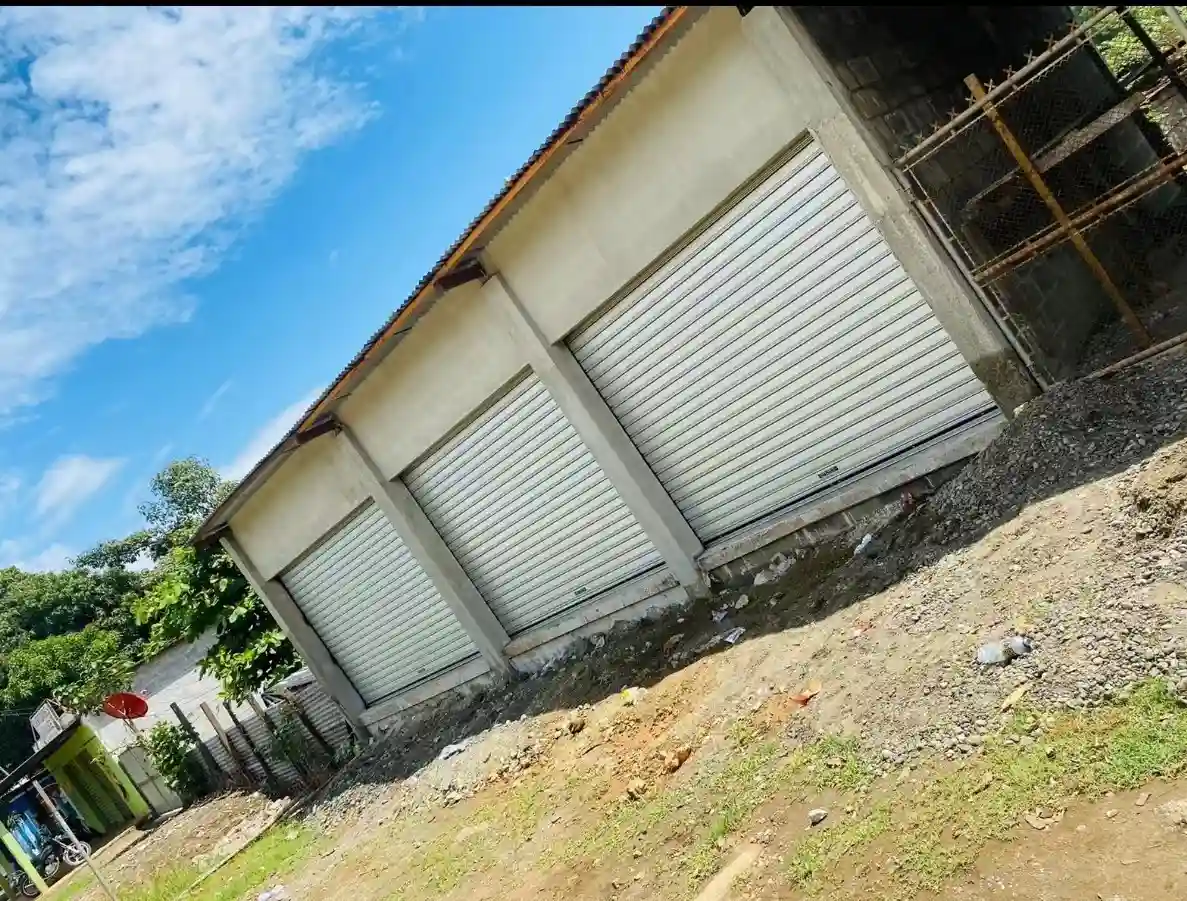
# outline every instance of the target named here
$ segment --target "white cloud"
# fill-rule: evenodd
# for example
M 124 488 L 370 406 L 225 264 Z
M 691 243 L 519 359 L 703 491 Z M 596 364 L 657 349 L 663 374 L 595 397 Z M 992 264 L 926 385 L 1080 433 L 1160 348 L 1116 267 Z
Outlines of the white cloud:
M 220 474 L 227 479 L 239 480 L 245 476 L 285 435 L 322 393 L 320 389 L 311 392 L 282 411 L 262 426 L 251 438 L 236 457 L 229 464 L 219 467 Z
M 371 112 L 352 83 L 325 69 L 320 51 L 370 18 L 389 14 L 375 8 L 311 7 L 7 7 L 0 7 L 0 321 L 0 416 L 44 397 L 54 378 L 88 347 L 110 339 L 136 336 L 157 325 L 185 319 L 190 311 L 183 282 L 214 270 L 243 220 L 257 212 L 289 182 L 304 153 L 327 144 L 364 122 Z
M 146 553 L 141 553 L 132 563 L 127 566 L 127 569 L 136 572 L 140 572 L 150 570 L 156 565 L 151 556 Z
M 204 420 L 213 412 L 219 401 L 234 384 L 230 379 L 222 383 L 205 401 L 197 416 L 197 421 L 200 422 Z
M 38 516 L 59 523 L 68 518 L 74 511 L 103 487 L 118 471 L 125 461 L 117 458 L 95 458 L 82 455 L 59 457 L 43 475 L 36 489 L 35 509 Z
M 54 543 L 31 555 L 27 554 L 26 542 L 11 540 L 0 541 L 0 568 L 12 566 L 27 572 L 40 572 L 59 571 L 69 568 L 72 559 L 77 555 L 75 551 L 59 543 Z

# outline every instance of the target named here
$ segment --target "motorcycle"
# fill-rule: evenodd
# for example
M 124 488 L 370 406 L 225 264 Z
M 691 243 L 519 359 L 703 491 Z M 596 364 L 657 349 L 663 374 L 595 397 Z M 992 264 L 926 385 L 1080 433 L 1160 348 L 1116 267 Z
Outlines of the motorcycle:
M 53 852 L 55 856 L 60 853 L 61 860 L 65 862 L 69 867 L 76 867 L 82 865 L 92 852 L 91 844 L 80 839 L 76 843 L 72 843 L 65 835 L 55 834 L 50 838 L 57 850 Z M 47 872 L 47 876 L 52 875 Z
M 31 861 L 47 880 L 51 879 L 59 873 L 63 862 L 70 867 L 76 867 L 82 864 L 91 853 L 91 846 L 86 842 L 80 840 L 76 845 L 61 835 L 55 834 L 39 849 L 37 854 L 31 857 Z M 12 892 L 31 898 L 39 897 L 40 891 L 23 871 L 19 869 L 7 879 Z

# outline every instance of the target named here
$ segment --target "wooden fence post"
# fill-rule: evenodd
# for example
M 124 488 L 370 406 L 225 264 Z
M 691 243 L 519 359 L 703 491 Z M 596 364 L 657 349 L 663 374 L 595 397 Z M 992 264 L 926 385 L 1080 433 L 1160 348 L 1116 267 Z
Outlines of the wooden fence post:
M 207 702 L 202 702 L 200 708 L 214 729 L 220 741 L 236 768 L 242 780 L 241 785 L 251 786 L 256 784 L 255 780 L 237 748 L 232 744 L 224 728 Z
M 332 768 L 337 752 L 333 745 L 315 725 L 297 696 L 292 691 L 286 690 L 280 694 L 291 708 L 298 719 L 304 727 L 317 742 L 325 752 Z
M 282 751 L 277 752 L 277 732 L 265 709 L 259 702 L 254 695 L 247 697 L 247 702 L 257 717 L 263 724 L 270 737 L 272 750 L 289 761 L 297 771 L 302 781 L 307 788 L 313 787 L 314 783 L 310 772 L 301 760 L 291 758 Z
M 179 723 L 180 727 L 190 740 L 194 743 L 200 759 L 211 780 L 211 790 L 216 791 L 225 788 L 229 781 L 229 776 L 218 763 L 211 752 L 177 702 L 172 702 L 171 708 Z
M 258 759 L 268 784 L 277 794 L 284 794 L 285 790 L 283 784 L 269 764 L 266 757 L 255 744 L 250 735 L 237 718 L 230 704 L 224 703 L 224 708 L 246 743 L 252 754 Z

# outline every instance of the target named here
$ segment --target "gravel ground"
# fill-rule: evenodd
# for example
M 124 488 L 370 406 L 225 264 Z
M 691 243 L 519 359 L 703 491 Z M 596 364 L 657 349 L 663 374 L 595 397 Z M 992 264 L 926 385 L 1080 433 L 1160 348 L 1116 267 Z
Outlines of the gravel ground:
M 971 756 L 1003 719 L 1002 702 L 1020 687 L 1045 710 L 1103 703 L 1138 679 L 1161 674 L 1187 690 L 1187 420 L 1187 354 L 1168 354 L 1108 379 L 1064 384 L 1028 405 L 993 444 L 920 508 L 860 524 L 851 535 L 803 554 L 781 577 L 750 589 L 743 605 L 736 590 L 654 621 L 618 627 L 599 650 L 586 643 L 555 673 L 469 699 L 450 699 L 372 747 L 313 810 L 327 826 L 356 817 L 381 821 L 402 810 L 449 804 L 533 767 L 564 766 L 564 718 L 578 705 L 615 754 L 638 753 L 639 743 L 615 749 L 616 723 L 625 717 L 700 741 L 817 680 L 823 688 L 811 705 L 780 726 L 795 740 L 838 731 L 857 734 L 890 771 L 922 755 Z M 973 659 L 980 644 L 1018 634 L 1033 641 L 1033 652 L 1005 666 L 981 666 Z M 636 710 L 624 711 L 620 691 L 630 685 L 655 686 Z M 728 648 L 720 637 L 735 625 L 747 629 L 743 641 Z M 436 759 L 443 746 L 466 738 L 466 749 L 447 760 Z M 869 550 L 855 557 L 853 544 L 866 530 L 877 534 Z M 729 614 L 719 623 L 710 614 L 727 605 Z M 1033 723 L 1032 738 L 1045 727 L 1041 716 Z M 678 697 L 664 686 L 684 685 Z

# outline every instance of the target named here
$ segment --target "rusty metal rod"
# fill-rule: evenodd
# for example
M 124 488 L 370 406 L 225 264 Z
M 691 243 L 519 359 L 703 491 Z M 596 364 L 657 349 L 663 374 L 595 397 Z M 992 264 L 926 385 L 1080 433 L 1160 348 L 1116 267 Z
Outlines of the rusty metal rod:
M 1053 194 L 995 106 L 989 98 L 977 75 L 970 75 L 965 79 L 965 83 L 1034 188 L 1057 221 L 1069 235 L 1073 244 L 1124 320 L 1143 346 L 1150 345 L 1151 339 L 1145 328 L 1087 242 L 1082 233 L 1073 226 L 1069 217 Z
M 1048 61 L 1060 55 L 1066 50 L 1083 42 L 1088 31 L 1103 19 L 1117 10 L 1117 6 L 1108 6 L 1103 8 L 1082 24 L 1005 79 L 987 94 L 990 101 L 998 99 L 1044 67 Z M 976 103 L 939 128 L 919 144 L 897 159 L 896 164 L 900 166 L 910 165 L 949 134 L 977 117 L 981 109 L 981 104 Z
M 1086 231 L 1121 208 L 1173 178 L 1177 172 L 1187 166 L 1187 150 L 1165 158 L 1144 174 L 1139 174 L 1117 186 L 1094 203 L 1080 209 L 1070 216 L 1071 223 L 1077 230 Z M 973 271 L 973 277 L 980 281 L 991 281 L 1020 264 L 1068 238 L 1056 221 L 1005 254 Z
M 1040 354 L 1037 348 L 1030 348 L 1024 341 L 1022 331 L 1004 302 L 999 298 L 994 303 L 993 289 L 976 281 L 971 274 L 965 258 L 958 247 L 955 238 L 941 226 L 941 219 L 931 206 L 930 201 L 914 197 L 913 204 L 932 232 L 938 236 L 958 272 L 965 276 L 965 280 L 1006 339 L 1013 348 L 1040 389 L 1046 391 L 1053 383 L 1052 375 L 1040 363 Z
M 1133 365 L 1150 359 L 1187 342 L 1187 332 L 1153 345 L 1123 359 L 1091 373 L 1085 379 L 1097 379 L 1109 377 Z

